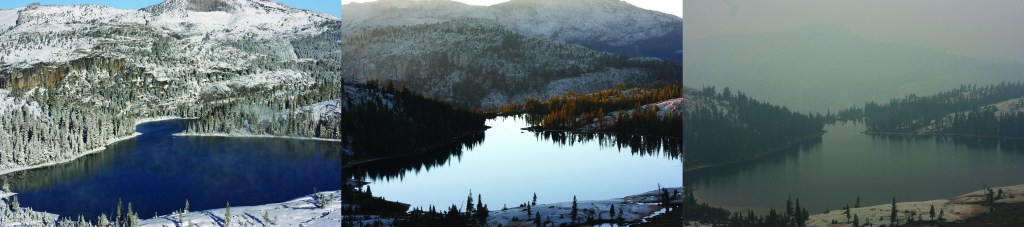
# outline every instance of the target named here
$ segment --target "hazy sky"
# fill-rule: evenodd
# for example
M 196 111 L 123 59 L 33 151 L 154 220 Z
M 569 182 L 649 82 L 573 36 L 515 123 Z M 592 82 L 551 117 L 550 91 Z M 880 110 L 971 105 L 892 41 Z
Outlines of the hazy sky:
M 109 6 L 121 9 L 138 9 L 164 2 L 164 0 L 117 0 L 113 1 L 109 0 L 0 0 L 0 9 L 8 9 L 20 7 L 33 3 L 38 2 L 44 5 L 67 5 L 90 4 L 96 4 Z M 324 0 L 274 0 L 276 1 L 295 8 L 309 10 L 332 15 L 336 17 L 340 17 L 340 5 L 334 1 Z
M 641 8 L 662 12 L 682 17 L 683 13 L 683 0 L 624 0 L 624 1 Z M 509 1 L 507 0 L 453 0 L 455 1 L 462 2 L 471 5 L 491 5 Z M 345 4 L 353 2 L 369 2 L 375 0 L 341 0 L 342 4 Z
M 866 39 L 877 42 L 899 43 L 940 50 L 951 54 L 984 59 L 1000 59 L 1024 62 L 1024 1 L 1007 0 L 991 1 L 935 0 L 876 1 L 830 1 L 808 0 L 765 1 L 725 0 L 685 0 L 684 40 L 704 38 L 723 34 L 756 33 L 784 30 L 811 24 L 829 23 L 843 25 L 852 32 Z

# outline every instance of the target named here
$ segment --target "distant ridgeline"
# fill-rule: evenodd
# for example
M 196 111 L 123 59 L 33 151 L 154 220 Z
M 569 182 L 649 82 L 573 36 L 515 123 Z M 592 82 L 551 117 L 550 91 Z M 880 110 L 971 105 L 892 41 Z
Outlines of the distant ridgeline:
M 880 133 L 955 134 L 1020 138 L 1024 138 L 1024 81 L 1004 82 L 994 85 L 979 86 L 975 85 L 961 85 L 959 88 L 929 96 L 922 97 L 912 94 L 900 99 L 892 99 L 889 103 L 879 104 L 872 102 L 866 103 L 863 109 L 865 123 L 869 132 Z
M 714 87 L 705 87 L 701 90 L 688 89 L 684 100 L 683 119 L 684 123 L 683 133 L 685 166 L 692 168 L 754 158 L 777 149 L 786 147 L 801 139 L 820 136 L 823 132 L 824 123 L 828 116 L 795 113 L 784 107 L 777 106 L 749 98 L 742 92 L 733 95 L 727 87 L 720 93 L 716 92 Z
M 352 153 L 348 159 L 343 158 L 343 162 L 351 163 L 378 158 L 395 157 L 427 150 L 444 144 L 457 142 L 457 138 L 471 135 L 485 128 L 483 111 L 465 109 L 453 105 L 449 102 L 418 94 L 409 89 L 407 85 L 398 85 L 389 80 L 382 87 L 377 80 L 370 80 L 365 83 L 344 82 L 346 99 L 342 102 L 341 125 L 342 134 L 347 136 L 343 141 Z
M 571 91 L 559 96 L 553 96 L 548 100 L 543 102 L 533 98 L 527 100 L 522 104 L 515 102 L 501 107 L 496 111 L 505 112 L 523 112 L 528 113 L 527 119 L 532 126 L 539 129 L 622 133 L 640 135 L 651 135 L 674 138 L 681 138 L 683 121 L 682 102 L 682 90 L 680 84 L 658 83 L 648 85 L 636 86 L 621 84 L 610 89 L 587 94 L 577 94 Z

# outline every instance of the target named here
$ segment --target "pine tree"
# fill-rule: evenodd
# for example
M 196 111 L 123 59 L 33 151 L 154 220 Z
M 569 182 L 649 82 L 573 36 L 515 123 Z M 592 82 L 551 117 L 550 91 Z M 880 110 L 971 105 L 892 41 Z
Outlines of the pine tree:
M 269 215 L 269 211 L 267 210 L 265 210 L 265 212 L 263 216 L 263 219 L 265 223 L 271 223 L 271 221 Z
M 120 198 L 119 199 L 118 204 L 116 210 L 115 224 L 119 225 L 125 221 L 125 219 L 122 213 L 122 202 Z
M 230 226 L 231 222 L 230 204 L 228 201 L 226 204 L 225 223 L 224 227 L 225 226 L 226 227 Z M 130 208 L 130 205 L 129 206 Z
M 126 220 L 126 224 L 129 226 L 134 226 L 137 224 L 133 223 L 134 215 L 132 208 L 131 201 L 130 203 L 129 201 L 126 216 L 127 214 Z
M 570 215 L 572 222 L 575 223 L 577 218 L 578 213 L 577 200 L 575 195 L 574 197 Z
M 789 222 L 789 218 L 794 216 L 794 212 L 791 194 L 787 199 L 786 208 L 785 218 L 787 221 L 785 222 Z
M 858 227 L 860 226 L 859 219 L 856 213 L 855 215 L 854 213 L 853 226 Z
M 536 213 L 535 221 L 535 225 L 537 226 L 541 226 L 541 217 L 539 212 Z
M 931 205 L 930 207 L 929 214 L 932 221 L 934 221 L 935 215 L 936 215 L 935 212 L 934 205 Z
M 472 197 L 472 194 L 471 189 L 467 198 L 467 204 L 465 209 L 468 216 L 473 213 L 474 213 L 473 210 L 474 205 Z M 389 81 L 390 83 L 390 80 Z
M 793 221 L 798 225 L 802 225 L 803 222 L 802 221 L 804 217 L 802 216 L 803 210 L 802 210 L 799 202 L 799 198 L 797 198 L 794 212 L 794 216 Z
M 860 202 L 861 200 L 858 194 L 857 196 L 855 206 L 855 208 L 859 208 L 860 206 Z
M 612 204 L 609 210 L 610 216 L 612 218 L 614 218 L 615 214 L 615 208 L 614 204 Z
M 534 207 L 537 203 L 537 196 L 535 192 L 534 191 L 532 205 L 534 205 Z
M 849 223 L 852 216 L 851 215 L 850 208 L 848 204 L 844 207 L 845 211 L 844 212 L 846 216 L 848 219 L 847 223 L 848 222 Z
M 110 224 L 108 219 L 104 213 L 100 213 L 102 214 L 98 217 L 98 223 L 97 221 L 98 226 L 103 227 L 104 227 Z
M 897 208 L 896 204 L 895 199 L 893 196 L 892 203 L 892 204 L 890 216 L 890 220 L 891 226 L 895 226 L 897 222 Z
M 19 211 L 20 209 L 20 205 L 18 201 L 17 196 L 12 196 L 12 200 L 10 204 L 10 210 L 15 211 Z
M 485 205 L 484 205 L 477 210 L 477 218 L 481 223 L 486 224 L 487 219 L 489 215 L 489 210 L 487 206 Z

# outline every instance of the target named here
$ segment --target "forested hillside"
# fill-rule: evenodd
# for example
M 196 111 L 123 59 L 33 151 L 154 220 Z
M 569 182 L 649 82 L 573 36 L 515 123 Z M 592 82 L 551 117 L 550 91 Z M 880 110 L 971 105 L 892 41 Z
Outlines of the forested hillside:
M 912 94 L 900 99 L 892 99 L 889 103 L 881 104 L 870 102 L 865 104 L 863 111 L 868 132 L 925 133 L 939 133 L 1024 138 L 1024 89 L 1024 82 L 1016 81 L 983 86 L 971 85 L 961 85 L 959 88 L 929 96 L 922 97 Z
M 484 124 L 485 117 L 482 110 L 463 109 L 448 102 L 416 93 L 407 86 L 388 81 L 382 84 L 377 80 L 370 80 L 365 83 L 343 81 L 345 99 L 342 101 L 341 124 L 343 142 L 350 152 L 348 157 L 343 158 L 343 163 L 353 163 L 365 160 L 422 152 L 438 145 L 455 142 L 461 137 L 471 135 L 487 128 Z
M 408 85 L 417 91 L 467 107 L 497 106 L 517 101 L 521 102 L 529 98 L 544 98 L 569 91 L 587 93 L 609 88 L 621 83 L 647 84 L 659 81 L 678 81 L 682 72 L 681 65 L 674 62 L 651 58 L 628 58 L 624 55 L 602 52 L 559 41 L 528 37 L 480 19 L 458 19 L 441 23 L 401 26 L 369 27 L 345 31 L 341 36 L 342 50 L 340 59 L 346 69 L 347 74 L 358 80 L 372 79 L 391 80 Z
M 524 112 L 528 114 L 527 118 L 535 129 L 625 133 L 639 135 L 653 135 L 674 138 L 681 138 L 682 132 L 682 90 L 680 84 L 658 83 L 649 85 L 637 86 L 621 84 L 613 88 L 592 93 L 580 94 L 571 91 L 561 95 L 553 95 L 549 100 L 541 101 L 531 98 L 522 103 L 515 102 L 501 107 L 496 110 L 505 113 Z
M 189 132 L 218 133 L 241 135 L 283 135 L 337 139 L 338 114 L 321 117 L 306 112 L 327 113 L 323 108 L 331 100 L 340 100 L 340 87 L 331 83 L 339 80 L 341 68 L 329 59 L 316 59 L 334 50 L 303 41 L 337 27 L 329 26 L 336 18 L 314 12 L 299 10 L 274 2 L 258 1 L 232 1 L 210 11 L 194 11 L 198 6 L 189 1 L 171 0 L 143 10 L 126 10 L 97 5 L 31 5 L 0 12 L 18 20 L 2 21 L 6 28 L 0 34 L 0 106 L 0 137 L 9 142 L 0 143 L 0 159 L 9 160 L 0 164 L 1 170 L 69 160 L 121 138 L 133 135 L 136 120 L 159 117 L 201 118 Z M 261 126 L 237 130 L 225 126 L 240 126 L 242 120 Z
M 719 92 L 713 87 L 705 87 L 700 90 L 688 89 L 683 99 L 684 106 L 683 115 L 684 166 L 688 169 L 757 157 L 766 153 L 792 145 L 803 139 L 820 136 L 823 132 L 824 123 L 827 117 L 820 114 L 804 114 L 791 111 L 787 108 L 756 100 L 741 92 L 732 93 L 728 87 Z

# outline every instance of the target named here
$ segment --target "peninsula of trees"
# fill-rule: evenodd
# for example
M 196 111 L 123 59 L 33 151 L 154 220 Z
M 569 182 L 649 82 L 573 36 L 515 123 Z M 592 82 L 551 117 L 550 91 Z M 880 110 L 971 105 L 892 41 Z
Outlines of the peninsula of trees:
M 830 117 L 819 114 L 804 114 L 791 111 L 787 108 L 752 99 L 742 92 L 733 93 L 727 88 L 718 93 L 714 87 L 705 87 L 701 90 L 686 94 L 688 103 L 683 110 L 684 122 L 683 132 L 685 168 L 691 169 L 753 158 L 794 144 L 803 139 L 817 137 L 823 134 L 824 121 Z
M 1024 102 L 1024 81 L 1004 82 L 994 85 L 979 86 L 975 85 L 961 85 L 959 88 L 929 96 L 922 97 L 912 94 L 900 99 L 892 99 L 889 103 L 881 104 L 870 102 L 866 103 L 863 109 L 864 120 L 868 133 L 906 133 L 929 134 L 946 134 L 1024 138 Z
M 527 113 L 527 118 L 534 129 L 604 132 L 609 132 L 642 135 L 650 135 L 673 138 L 681 138 L 683 121 L 682 100 L 682 87 L 676 84 L 666 83 L 659 83 L 639 86 L 621 84 L 610 89 L 587 94 L 577 94 L 571 91 L 561 95 L 552 96 L 549 100 L 541 101 L 531 98 L 521 104 L 516 102 L 500 107 L 495 111 L 503 113 Z

